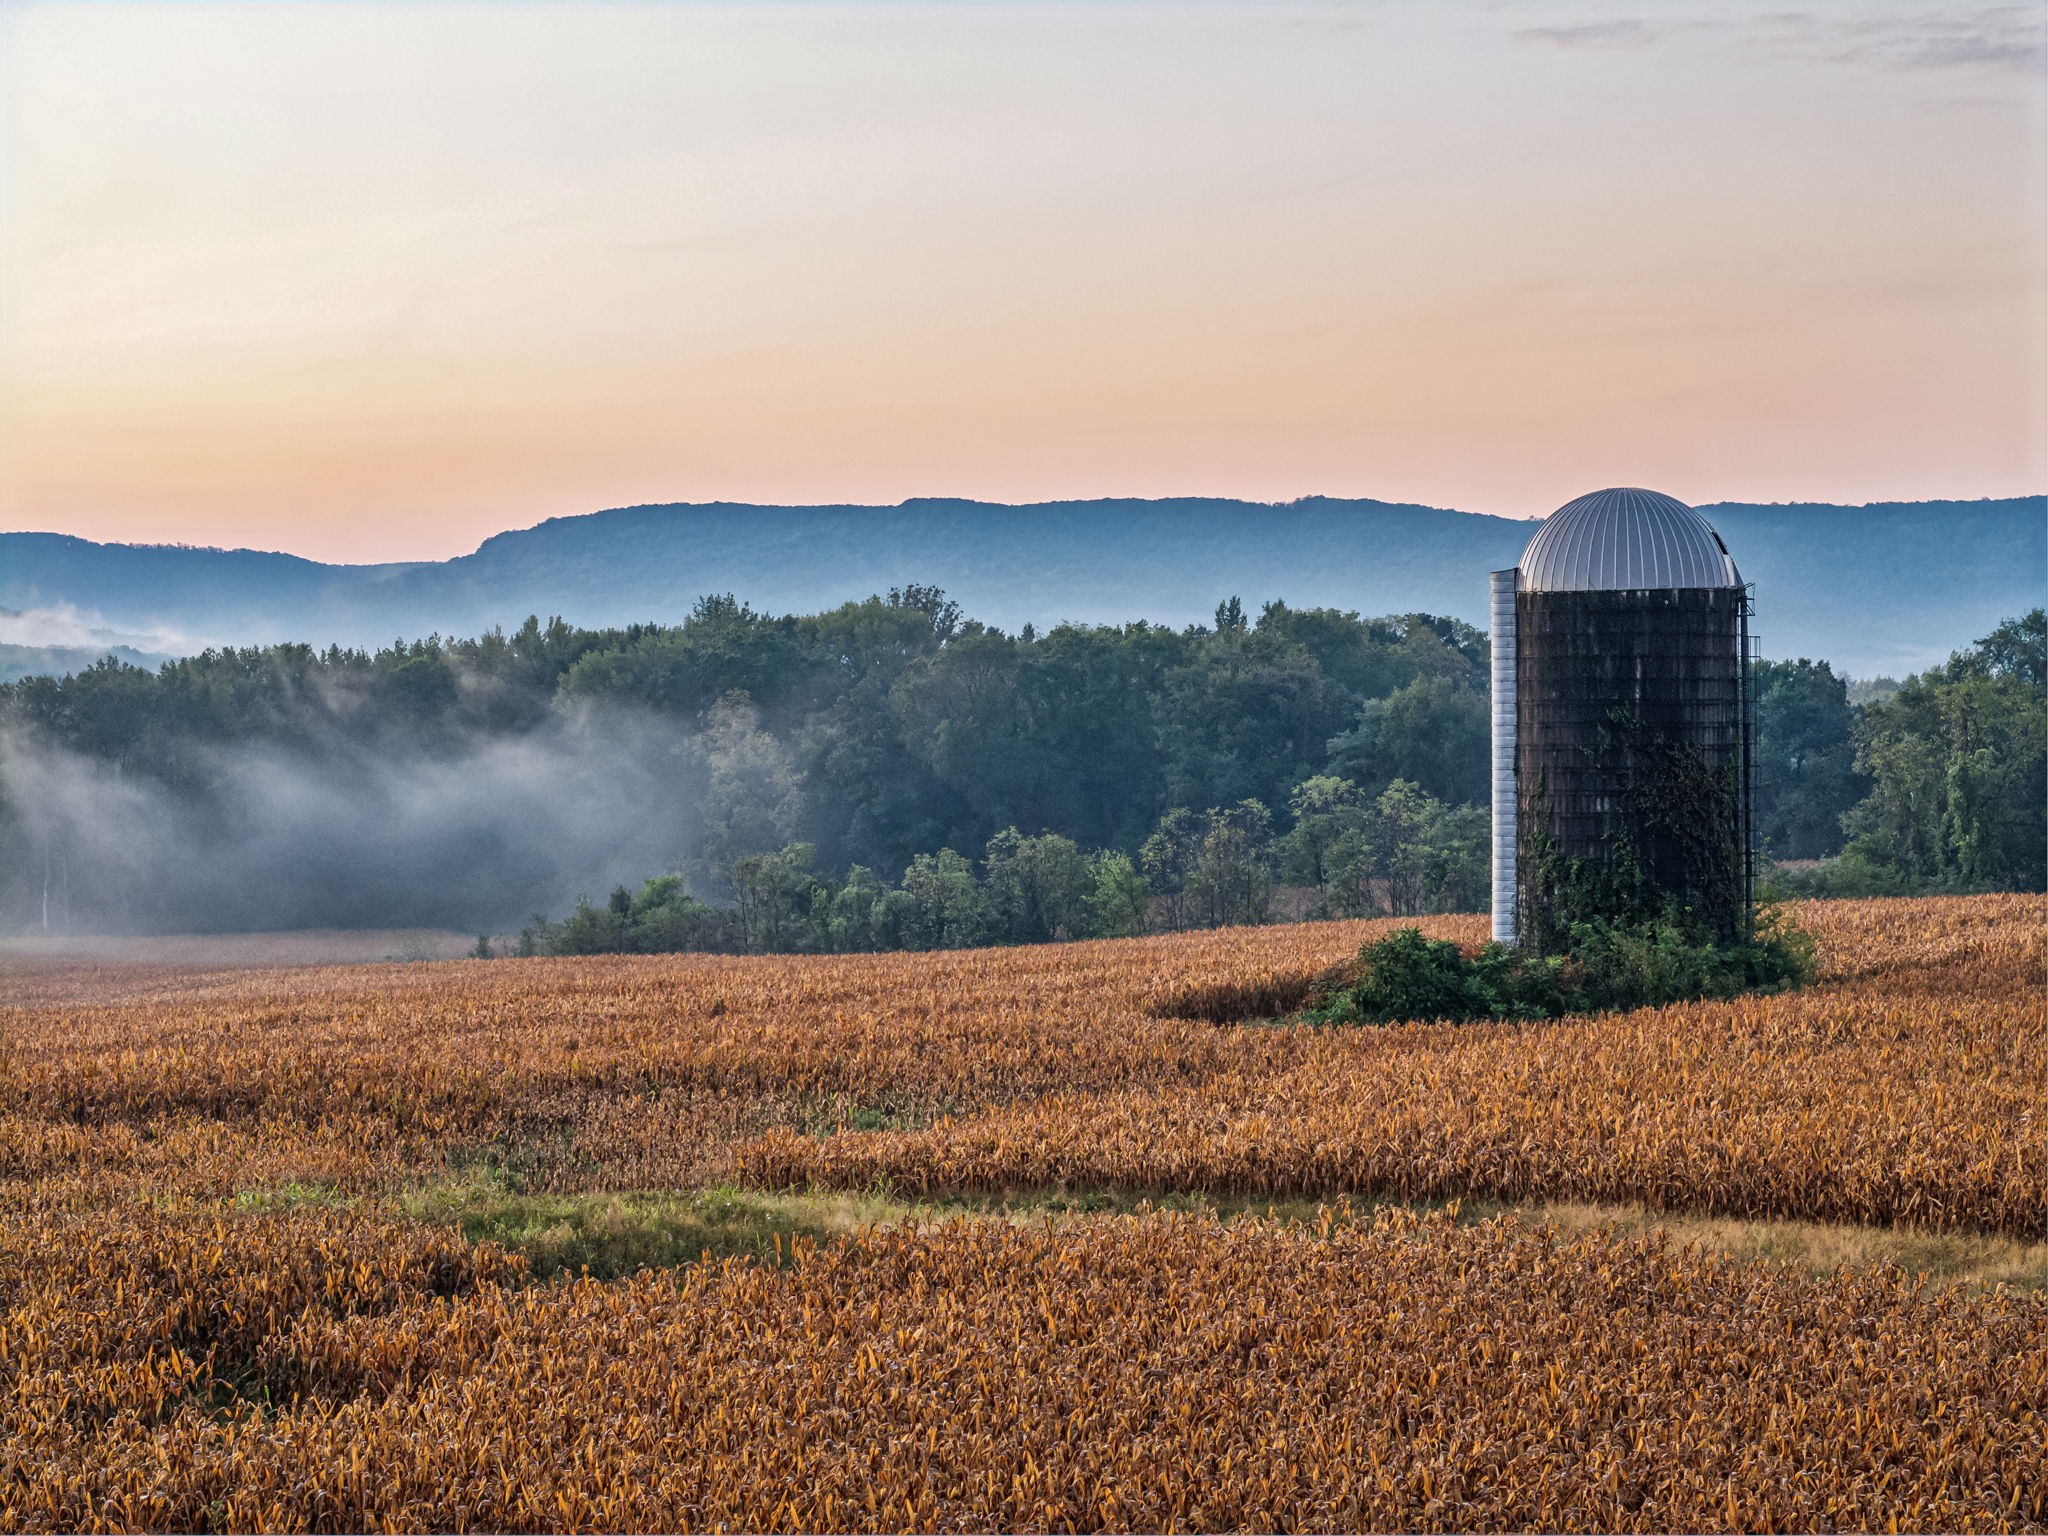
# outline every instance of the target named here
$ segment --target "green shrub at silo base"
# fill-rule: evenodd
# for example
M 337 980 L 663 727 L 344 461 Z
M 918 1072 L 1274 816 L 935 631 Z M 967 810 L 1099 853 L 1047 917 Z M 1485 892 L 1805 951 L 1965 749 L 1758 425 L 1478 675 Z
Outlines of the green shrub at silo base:
M 1761 912 L 1752 941 L 1730 945 L 1704 936 L 1697 921 L 1676 908 L 1644 921 L 1598 920 L 1574 924 L 1566 952 L 1541 957 L 1492 942 L 1468 957 L 1454 942 L 1431 940 L 1411 926 L 1360 949 L 1352 976 L 1297 1018 L 1315 1026 L 1428 1021 L 1529 1020 L 1791 989 L 1811 982 L 1815 971 L 1814 941 L 1780 908 Z
M 1624 1009 L 1698 999 L 1785 990 L 1810 983 L 1815 973 L 1815 946 L 1812 937 L 1781 908 L 1766 906 L 1760 911 L 1751 939 L 1727 944 L 1704 935 L 1686 913 L 1673 911 L 1647 922 L 1595 922 L 1578 924 L 1572 928 L 1567 955 L 1578 980 L 1578 992 L 1567 1012 Z
M 1309 1010 L 1303 1017 L 1314 1023 L 1341 1024 L 1400 1020 L 1461 1020 L 1499 1016 L 1503 999 L 1493 977 L 1497 945 L 1488 945 L 1477 960 L 1466 957 L 1453 942 L 1428 940 L 1417 927 L 1405 927 L 1383 940 L 1360 949 L 1358 979 L 1332 993 L 1321 1007 Z

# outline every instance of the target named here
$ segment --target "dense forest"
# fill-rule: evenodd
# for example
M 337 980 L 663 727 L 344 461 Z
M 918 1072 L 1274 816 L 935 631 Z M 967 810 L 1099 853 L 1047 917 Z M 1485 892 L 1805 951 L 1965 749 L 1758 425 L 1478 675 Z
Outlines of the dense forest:
M 1309 914 L 1476 909 L 1486 902 L 1487 641 L 1468 624 L 1421 613 L 1387 618 L 1226 600 L 1204 626 L 1068 626 L 1007 634 L 971 619 L 936 589 L 912 587 L 810 616 L 766 616 L 729 596 L 702 598 L 684 623 L 590 630 L 530 619 L 515 633 L 404 642 L 376 651 L 280 646 L 212 651 L 150 671 L 116 663 L 0 687 L 8 925 L 139 931 L 424 924 L 525 931 L 528 948 L 850 949 L 1017 941 Z M 2043 884 L 2042 615 L 2036 610 L 1929 673 L 1858 692 L 1821 661 L 1758 664 L 1758 842 L 1815 889 L 1907 890 Z

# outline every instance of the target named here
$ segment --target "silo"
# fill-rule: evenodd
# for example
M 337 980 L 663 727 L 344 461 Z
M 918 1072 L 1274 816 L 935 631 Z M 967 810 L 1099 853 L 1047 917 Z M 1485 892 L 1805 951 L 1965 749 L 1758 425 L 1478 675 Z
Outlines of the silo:
M 1649 915 L 1674 899 L 1724 941 L 1748 934 L 1751 892 L 1748 825 L 1747 590 L 1721 538 L 1700 515 L 1671 496 L 1619 487 L 1572 500 L 1544 521 L 1513 571 L 1494 573 L 1494 934 L 1540 952 L 1554 951 L 1569 923 L 1587 917 Z

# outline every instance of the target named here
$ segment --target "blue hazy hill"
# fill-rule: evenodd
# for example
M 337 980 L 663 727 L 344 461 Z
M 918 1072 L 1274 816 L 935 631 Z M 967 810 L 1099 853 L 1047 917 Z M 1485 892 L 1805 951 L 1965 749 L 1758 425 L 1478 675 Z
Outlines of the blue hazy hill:
M 584 626 L 681 618 L 699 594 L 730 591 L 766 611 L 813 611 L 911 582 L 942 586 L 972 615 L 1007 629 L 1060 622 L 1204 622 L 1224 596 L 1381 613 L 1424 610 L 1484 623 L 1488 571 L 1514 562 L 1533 525 L 1523 521 L 1381 501 L 1314 498 L 1281 505 L 1186 497 L 1013 505 L 921 498 L 893 506 L 772 506 L 720 503 L 627 507 L 556 519 L 489 538 L 474 553 L 446 561 L 349 566 L 260 551 L 107 544 L 56 534 L 0 533 L 0 604 L 24 610 L 66 604 L 113 628 L 176 632 L 199 641 L 376 644 L 429 632 L 465 633 L 556 613 Z M 1941 659 L 2008 616 L 2041 603 L 2048 584 L 2048 503 L 2032 498 L 1860 505 L 1703 505 L 1758 591 L 1756 629 L 1767 655 L 1825 657 L 1859 675 L 1911 670 Z

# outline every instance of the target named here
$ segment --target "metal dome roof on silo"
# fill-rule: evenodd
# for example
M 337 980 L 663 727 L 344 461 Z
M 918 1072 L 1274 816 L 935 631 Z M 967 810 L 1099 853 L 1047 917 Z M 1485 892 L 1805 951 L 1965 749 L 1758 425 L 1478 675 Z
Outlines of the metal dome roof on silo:
M 1638 488 L 1609 488 L 1574 499 L 1546 518 L 1525 549 L 1520 564 L 1523 590 L 1562 591 L 1729 588 L 1743 585 L 1733 561 L 1715 530 L 1693 509 L 1668 495 Z

